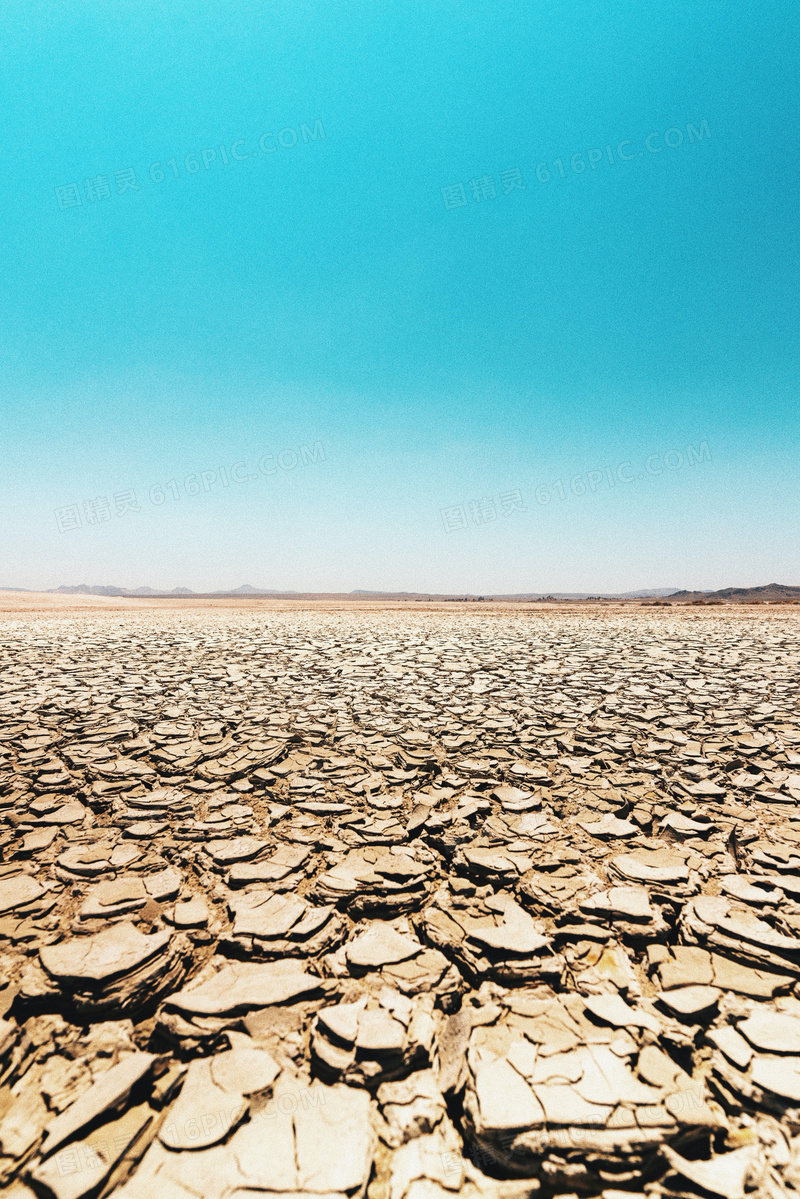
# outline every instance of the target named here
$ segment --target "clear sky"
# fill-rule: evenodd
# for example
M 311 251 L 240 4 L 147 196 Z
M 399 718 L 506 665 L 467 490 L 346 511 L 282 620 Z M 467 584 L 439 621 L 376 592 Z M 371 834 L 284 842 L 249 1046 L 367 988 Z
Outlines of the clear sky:
M 798 453 L 798 171 L 800 10 L 789 0 L 528 0 L 204 1 L 6 0 L 0 13 L 2 144 L 0 310 L 0 427 L 2 434 L 0 585 L 39 588 L 78 583 L 123 585 L 505 592 L 800 583 Z

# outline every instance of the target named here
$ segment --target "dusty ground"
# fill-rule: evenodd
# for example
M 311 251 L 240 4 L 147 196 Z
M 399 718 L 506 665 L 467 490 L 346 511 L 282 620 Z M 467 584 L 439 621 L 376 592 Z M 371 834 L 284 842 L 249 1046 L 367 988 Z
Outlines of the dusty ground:
M 0 804 L 4 818 L 0 875 L 0 1176 L 17 1196 L 253 1197 L 255 1192 L 396 1199 L 629 1192 L 776 1196 L 799 1186 L 800 1070 L 800 741 L 798 617 L 792 609 L 475 605 L 247 600 L 167 601 L 0 593 Z
M 221 597 L 165 598 L 153 597 L 105 596 L 43 592 L 19 592 L 0 590 L 0 613 L 46 612 L 59 613 L 93 611 L 155 611 L 170 612 L 222 610 L 231 612 L 269 611 L 427 611 L 458 612 L 465 608 L 468 613 L 478 610 L 482 613 L 551 610 L 565 610 L 574 606 L 561 603 L 502 601 L 458 603 L 451 601 L 427 601 L 355 599 L 342 595 L 324 599 L 304 597 L 296 599 L 263 597 Z M 612 604 L 608 601 L 601 604 L 581 604 L 574 607 L 591 609 L 624 608 L 626 603 Z

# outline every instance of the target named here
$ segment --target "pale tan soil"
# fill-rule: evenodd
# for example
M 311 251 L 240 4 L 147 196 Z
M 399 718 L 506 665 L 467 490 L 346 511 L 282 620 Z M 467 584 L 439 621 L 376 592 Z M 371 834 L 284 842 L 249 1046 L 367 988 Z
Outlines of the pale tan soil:
M 797 607 L 657 607 L 629 604 L 455 603 L 344 599 L 144 599 L 0 592 L 0 1181 L 15 1199 L 236 1199 L 269 1194 L 308 1199 L 527 1199 L 624 1190 L 666 1197 L 712 1193 L 770 1199 L 795 1193 L 800 1175 L 800 649 Z

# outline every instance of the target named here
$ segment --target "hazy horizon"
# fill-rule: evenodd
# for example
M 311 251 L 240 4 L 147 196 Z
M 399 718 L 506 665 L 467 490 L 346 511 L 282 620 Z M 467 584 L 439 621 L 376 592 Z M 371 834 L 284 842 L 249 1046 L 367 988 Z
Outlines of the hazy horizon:
M 288 588 L 280 590 L 275 588 L 261 587 L 241 583 L 238 587 L 228 587 L 218 589 L 229 593 L 236 591 L 249 590 L 261 593 L 268 593 L 272 592 L 282 594 L 300 593 L 298 588 Z M 138 588 L 128 588 L 127 590 L 166 592 L 184 591 L 190 594 L 207 594 L 211 592 L 212 588 L 201 588 L 197 591 L 177 585 L 173 588 L 154 588 L 142 583 Z M 116 588 L 117 584 L 64 584 L 57 588 L 48 590 L 74 589 L 84 587 L 91 589 L 108 588 Z M 351 588 L 340 594 L 393 594 L 388 592 L 382 592 L 366 588 Z M 0 590 L 34 590 L 32 589 L 0 585 Z M 679 589 L 661 588 L 656 590 L 667 593 Z M 400 590 L 394 594 L 407 594 L 407 590 Z M 633 588 L 630 591 L 646 590 Z M 451 594 L 461 594 L 457 590 Z M 487 592 L 486 594 L 500 594 Z
M 519 592 L 472 591 L 458 588 L 448 592 L 436 592 L 431 590 L 411 591 L 406 588 L 387 591 L 363 587 L 342 589 L 336 593 L 327 588 L 311 594 L 383 596 L 414 594 L 419 595 L 429 594 L 479 596 L 518 598 L 527 595 L 546 595 L 583 597 L 600 596 L 620 598 L 666 597 L 685 592 L 713 592 L 720 589 L 705 587 L 684 588 L 679 586 L 654 588 L 629 587 L 616 592 L 592 588 L 554 589 L 542 588 Z M 43 589 L 48 592 L 99 591 L 121 591 L 159 595 L 185 594 L 189 596 L 246 594 L 273 595 L 310 594 L 307 590 L 289 587 L 279 589 L 263 585 L 241 584 L 214 588 L 208 587 L 188 588 L 179 584 L 173 587 L 153 587 L 145 583 L 129 589 L 113 583 L 93 584 L 63 584 L 55 588 Z M 0 591 L 34 592 L 37 590 L 0 583 Z M 756 585 L 756 589 L 774 587 L 793 587 L 798 585 L 772 582 Z M 750 590 L 730 583 L 732 590 Z

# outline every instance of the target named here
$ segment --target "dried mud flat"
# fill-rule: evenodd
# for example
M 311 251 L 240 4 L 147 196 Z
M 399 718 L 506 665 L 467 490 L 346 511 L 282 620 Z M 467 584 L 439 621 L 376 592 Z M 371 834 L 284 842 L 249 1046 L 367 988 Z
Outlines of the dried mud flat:
M 98 610 L 8 614 L 0 622 L 0 939 L 0 1185 L 17 1198 L 123 1196 L 127 1199 L 255 1199 L 258 1195 L 395 1199 L 502 1199 L 530 1194 L 784 1196 L 800 1190 L 800 742 L 798 617 L 788 612 L 521 611 L 245 609 Z

